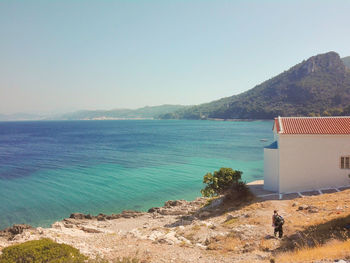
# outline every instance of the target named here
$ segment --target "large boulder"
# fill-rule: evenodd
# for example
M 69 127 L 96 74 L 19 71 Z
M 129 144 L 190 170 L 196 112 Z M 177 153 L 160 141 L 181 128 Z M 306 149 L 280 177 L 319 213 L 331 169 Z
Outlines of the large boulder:
M 0 236 L 2 236 L 6 237 L 10 240 L 12 240 L 16 235 L 21 234 L 22 234 L 24 230 L 28 229 L 32 229 L 33 228 L 29 225 L 23 224 L 16 224 L 11 227 L 5 229 L 1 231 L 0 232 Z
M 184 200 L 168 200 L 170 201 L 166 201 L 164 205 L 166 207 L 180 206 L 185 204 L 188 202 Z
M 160 209 L 159 207 L 153 207 L 149 209 L 148 212 L 149 213 L 159 213 Z
M 127 210 L 123 211 L 120 215 L 120 217 L 127 218 L 133 218 L 143 215 L 143 213 L 139 211 L 130 210 Z
M 33 228 L 29 225 L 23 224 L 17 224 L 13 225 L 13 226 L 6 229 L 10 234 L 15 235 L 23 233 L 24 230 L 27 229 L 31 229 Z
M 94 217 L 90 215 L 88 215 L 90 214 L 86 215 L 82 213 L 72 213 L 70 216 L 70 218 L 75 219 L 91 219 Z

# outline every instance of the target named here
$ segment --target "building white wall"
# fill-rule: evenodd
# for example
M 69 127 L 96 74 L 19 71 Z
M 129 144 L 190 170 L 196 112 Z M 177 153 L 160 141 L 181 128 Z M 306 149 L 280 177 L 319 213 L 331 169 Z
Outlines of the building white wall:
M 274 149 L 264 148 L 264 189 L 272 191 L 278 191 L 279 189 L 279 184 L 278 177 L 279 171 L 278 173 L 279 164 L 278 166 L 279 151 L 278 149 Z
M 350 135 L 293 135 L 279 134 L 279 192 L 283 193 L 305 191 L 326 188 L 337 187 L 350 184 L 350 169 L 340 169 L 340 156 L 350 156 Z

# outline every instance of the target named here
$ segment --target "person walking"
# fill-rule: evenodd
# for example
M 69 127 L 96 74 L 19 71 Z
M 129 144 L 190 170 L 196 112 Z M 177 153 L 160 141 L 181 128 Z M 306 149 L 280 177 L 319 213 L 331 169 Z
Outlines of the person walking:
M 282 238 L 283 234 L 283 227 L 284 221 L 283 217 L 279 215 L 277 210 L 274 210 L 274 213 L 272 217 L 272 225 L 274 228 L 274 236 L 276 237 L 278 231 L 279 235 L 279 238 Z

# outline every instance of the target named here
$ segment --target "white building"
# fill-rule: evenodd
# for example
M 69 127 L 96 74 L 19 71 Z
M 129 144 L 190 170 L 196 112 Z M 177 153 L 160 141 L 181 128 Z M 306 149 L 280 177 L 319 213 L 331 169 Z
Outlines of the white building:
M 280 193 L 289 193 L 331 188 L 336 188 L 341 186 L 350 185 L 350 117 L 279 117 L 275 119 L 273 127 L 275 142 L 264 149 L 264 189 L 274 191 Z

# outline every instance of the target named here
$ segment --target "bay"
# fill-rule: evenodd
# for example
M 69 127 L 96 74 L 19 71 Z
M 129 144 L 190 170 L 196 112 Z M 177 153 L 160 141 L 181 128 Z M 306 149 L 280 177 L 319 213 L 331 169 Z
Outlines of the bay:
M 272 121 L 201 121 L 179 120 L 111 120 L 109 121 L 47 121 L 25 122 L 0 122 L 0 229 L 16 223 L 25 223 L 34 226 L 48 226 L 54 222 L 67 217 L 74 212 L 95 214 L 102 213 L 117 213 L 127 209 L 146 211 L 150 207 L 163 205 L 166 200 L 183 199 L 191 200 L 200 195 L 200 190 L 203 186 L 202 181 L 204 175 L 222 167 L 230 167 L 243 171 L 243 179 L 247 182 L 263 178 L 263 147 L 272 142 Z

